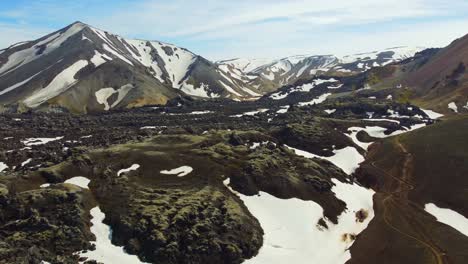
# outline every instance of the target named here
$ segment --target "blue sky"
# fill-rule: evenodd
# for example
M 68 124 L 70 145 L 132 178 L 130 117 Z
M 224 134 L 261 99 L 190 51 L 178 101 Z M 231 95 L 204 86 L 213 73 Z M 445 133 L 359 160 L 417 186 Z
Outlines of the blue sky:
M 406 45 L 413 46 L 434 47 L 445 46 L 455 39 L 468 33 L 468 1 L 464 0 L 268 0 L 205 0 L 201 1 L 181 0 L 79 0 L 2 0 L 0 6 L 0 48 L 20 41 L 34 39 L 63 27 L 75 21 L 80 21 L 125 37 L 165 41 L 190 49 L 194 52 L 213 60 L 241 57 L 261 57 L 276 58 L 298 54 L 333 54 L 342 55 Z

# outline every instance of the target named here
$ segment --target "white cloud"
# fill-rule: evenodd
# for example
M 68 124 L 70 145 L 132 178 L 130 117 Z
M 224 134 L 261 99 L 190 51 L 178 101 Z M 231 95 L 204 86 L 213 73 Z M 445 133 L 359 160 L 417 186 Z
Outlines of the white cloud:
M 287 1 L 275 0 L 216 0 L 192 1 L 176 0 L 170 1 L 142 0 L 110 5 L 105 1 L 94 1 L 93 8 L 77 8 L 76 4 L 67 2 L 54 5 L 54 0 L 40 0 L 38 4 L 9 12 L 9 16 L 28 21 L 32 17 L 54 21 L 64 21 L 63 26 L 71 22 L 67 20 L 73 17 L 84 22 L 127 37 L 150 39 L 173 42 L 211 59 L 217 59 L 243 56 L 254 57 L 280 57 L 288 55 L 309 53 L 314 54 L 348 53 L 397 45 L 405 45 L 440 46 L 465 33 L 461 26 L 467 20 L 455 20 L 455 16 L 462 17 L 468 10 L 468 3 L 463 0 L 414 0 L 410 1 L 406 0 L 291 0 Z M 5 29 L 0 27 L 0 33 L 16 31 L 17 38 L 29 31 L 28 35 L 37 30 L 22 28 Z M 84 10 L 77 18 L 76 10 Z

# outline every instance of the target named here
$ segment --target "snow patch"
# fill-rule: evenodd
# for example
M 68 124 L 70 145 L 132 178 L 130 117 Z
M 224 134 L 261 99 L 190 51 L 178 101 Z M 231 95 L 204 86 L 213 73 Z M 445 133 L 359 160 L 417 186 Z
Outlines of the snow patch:
M 35 107 L 45 102 L 50 99 L 55 97 L 59 95 L 75 84 L 78 80 L 73 77 L 82 69 L 89 64 L 87 60 L 79 60 L 72 65 L 67 68 L 57 75 L 55 77 L 48 85 L 27 98 L 24 102 L 27 105 L 31 107 Z
M 119 170 L 117 174 L 117 176 L 119 176 L 124 173 L 131 172 L 129 171 L 134 171 L 140 168 L 140 165 L 138 164 L 134 164 L 128 168 Z
M 421 108 L 422 111 L 431 119 L 437 119 L 444 116 L 443 114 L 438 113 L 431 110 L 426 110 Z
M 93 64 L 97 67 L 107 62 L 112 60 L 113 59 L 105 54 L 101 54 L 100 52 L 96 51 L 95 52 L 94 56 L 90 59 Z
M 264 232 L 264 243 L 257 256 L 244 262 L 248 264 L 275 264 L 292 263 L 296 264 L 317 263 L 331 264 L 344 263 L 351 258 L 349 247 L 355 242 L 349 237 L 357 235 L 365 229 L 374 216 L 372 196 L 374 192 L 361 187 L 355 184 L 346 184 L 333 179 L 335 185 L 332 189 L 338 199 L 343 200 L 347 205 L 347 209 L 338 218 L 337 226 L 326 220 L 328 229 L 318 225 L 319 220 L 324 219 L 323 209 L 320 205 L 312 201 L 304 201 L 296 198 L 288 199 L 281 199 L 264 192 L 254 196 L 246 196 L 236 192 L 229 186 L 230 179 L 223 182 L 227 188 L 240 197 L 248 209 L 259 221 Z M 355 213 L 365 211 L 369 214 L 365 220 L 358 221 Z
M 88 184 L 89 186 L 90 181 L 88 178 L 80 176 L 79 176 L 68 179 L 63 183 L 72 184 L 78 186 L 84 189 L 89 189 Z
M 458 113 L 458 108 L 456 104 L 454 103 L 456 102 L 452 102 L 448 104 L 448 108 L 455 112 L 456 113 Z
M 303 102 L 299 103 L 299 106 L 309 106 L 319 104 L 325 102 L 328 97 L 332 95 L 331 93 L 325 93 L 316 98 L 311 101 L 307 102 Z
M 160 171 L 161 174 L 170 175 L 177 175 L 177 177 L 183 177 L 189 174 L 193 171 L 193 168 L 189 166 L 181 166 L 181 167 L 170 170 L 166 170 Z
M 455 229 L 466 236 L 468 236 L 468 218 L 467 218 L 459 213 L 450 209 L 442 208 L 437 207 L 434 203 L 430 203 L 425 205 L 425 211 L 436 217 L 438 221 L 447 225 Z
M 28 164 L 32 161 L 32 158 L 27 159 L 26 161 L 22 162 L 21 167 L 23 167 Z
M 107 111 L 116 106 L 123 100 L 130 90 L 134 88 L 135 87 L 131 84 L 127 84 L 123 86 L 121 86 L 118 90 L 114 90 L 114 88 L 103 88 L 98 91 L 95 93 L 96 99 L 99 104 L 104 104 L 104 110 Z M 114 93 L 118 93 L 118 97 L 116 101 L 110 105 L 109 104 L 108 100 Z
M 346 174 L 350 175 L 358 168 L 360 163 L 361 163 L 365 160 L 363 156 L 353 147 L 349 147 L 349 146 L 339 150 L 333 150 L 334 155 L 330 157 L 321 156 L 317 155 L 301 150 L 287 146 L 287 147 L 295 152 L 297 156 L 302 156 L 306 158 L 319 158 L 327 160 L 343 170 Z
M 259 109 L 255 111 L 246 112 L 242 114 L 236 115 L 231 116 L 231 117 L 235 117 L 250 116 L 254 116 L 260 113 L 263 113 L 268 111 L 270 109 Z
M 5 163 L 1 162 L 0 163 L 0 172 L 2 172 L 8 168 L 8 167 Z
M 95 236 L 97 241 L 92 242 L 96 247 L 95 251 L 79 252 L 80 257 L 85 257 L 89 260 L 94 260 L 98 262 L 107 263 L 144 263 L 139 260 L 137 256 L 126 253 L 123 247 L 113 245 L 111 241 L 112 233 L 111 227 L 103 223 L 105 218 L 105 214 L 101 211 L 99 207 L 94 207 L 96 208 L 91 209 L 90 213 L 92 217 L 91 221 L 92 225 L 90 229 Z
M 60 140 L 64 138 L 65 137 L 57 137 L 55 138 L 29 138 L 21 141 L 24 145 L 29 146 L 34 146 L 47 144 L 47 143 Z

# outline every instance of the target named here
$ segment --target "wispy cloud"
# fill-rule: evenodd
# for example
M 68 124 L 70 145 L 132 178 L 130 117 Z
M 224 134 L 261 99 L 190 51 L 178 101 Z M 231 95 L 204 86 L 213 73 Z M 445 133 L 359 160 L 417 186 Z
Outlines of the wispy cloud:
M 48 26 L 79 20 L 125 36 L 174 42 L 213 59 L 240 56 L 270 56 L 279 57 L 294 53 L 345 53 L 359 49 L 363 51 L 373 44 L 376 49 L 387 43 L 398 42 L 402 44 L 434 45 L 435 40 L 440 39 L 439 44 L 447 43 L 445 37 L 464 33 L 459 25 L 468 11 L 468 3 L 464 0 L 443 1 L 439 0 L 326 0 L 282 0 L 215 0 L 195 1 L 179 0 L 167 1 L 157 0 L 115 1 L 93 0 L 75 1 L 37 0 L 32 4 L 3 10 L 0 6 L 0 14 L 5 14 L 11 19 L 28 23 L 44 23 Z M 426 25 L 437 26 L 442 24 L 446 26 L 445 30 L 434 31 L 433 36 L 428 36 Z M 361 40 L 366 40 L 366 45 L 354 46 Z M 396 39 L 389 39 L 398 35 L 403 36 Z M 404 34 L 407 30 L 414 34 Z

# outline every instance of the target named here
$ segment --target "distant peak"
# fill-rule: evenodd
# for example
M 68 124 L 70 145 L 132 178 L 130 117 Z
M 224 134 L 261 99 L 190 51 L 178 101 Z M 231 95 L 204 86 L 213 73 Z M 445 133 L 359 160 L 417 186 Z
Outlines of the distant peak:
M 76 21 L 71 24 L 72 25 L 82 25 L 86 26 L 88 25 L 80 21 Z

